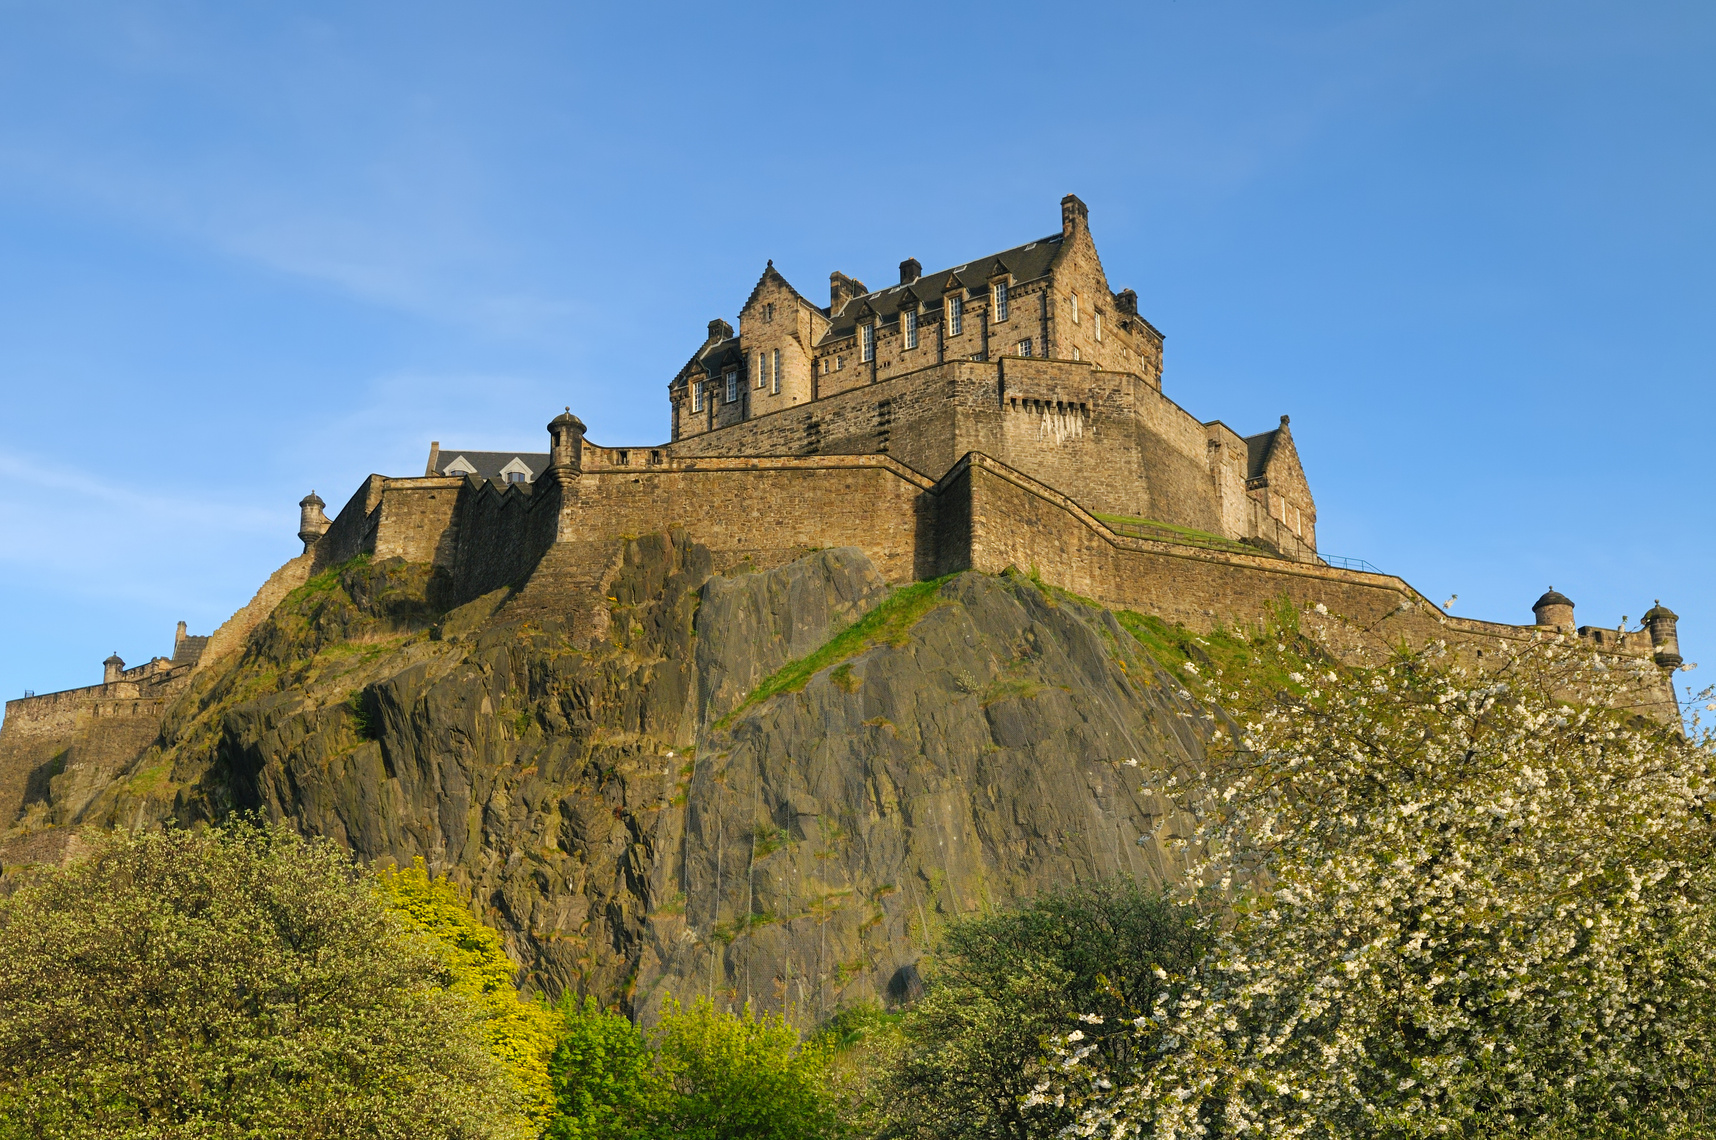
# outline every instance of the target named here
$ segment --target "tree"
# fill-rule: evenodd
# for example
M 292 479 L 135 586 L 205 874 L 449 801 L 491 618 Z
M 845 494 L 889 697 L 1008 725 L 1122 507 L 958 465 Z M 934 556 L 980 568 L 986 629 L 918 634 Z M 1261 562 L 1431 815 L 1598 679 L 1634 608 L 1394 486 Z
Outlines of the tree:
M 1160 789 L 1181 814 L 1171 826 L 1191 863 L 1184 891 L 1215 890 L 1228 902 L 1206 913 L 1213 949 L 1132 1031 L 1149 1065 L 1110 1064 L 1074 1033 L 1062 1045 L 1062 1082 L 1046 1082 L 1038 1096 L 1069 1095 L 1081 1106 L 1080 1134 L 1183 1136 L 1415 1137 L 1710 1135 L 1715 981 L 1712 744 L 1626 712 L 1650 677 L 1553 638 L 1473 671 L 1437 645 L 1374 670 L 1345 670 L 1320 661 L 1293 670 L 1290 689 L 1265 697 L 1221 676 L 1205 692 L 1235 717 L 1233 736 L 1199 771 L 1180 772 Z
M 604 1012 L 588 999 L 582 1007 L 566 1002 L 567 1033 L 550 1062 L 560 1112 L 548 1134 L 554 1140 L 639 1140 L 645 1137 L 684 1137 L 693 1140 L 806 1140 L 833 1136 L 840 1131 L 836 1102 L 828 1083 L 826 1050 L 817 1042 L 801 1046 L 797 1032 L 779 1016 L 718 1013 L 705 998 L 685 1009 L 669 1001 L 655 1029 L 646 1035 L 618 1014 Z
M 568 995 L 560 1006 L 565 1028 L 548 1064 L 557 1111 L 546 1135 L 549 1140 L 639 1140 L 651 1134 L 652 1123 L 664 1106 L 667 1090 L 657 1073 L 648 1040 L 627 1017 L 601 1009 L 592 996 L 580 1006 Z
M 1133 880 L 1121 879 L 1044 894 L 1016 908 L 954 921 L 942 936 L 924 997 L 902 1019 L 896 1055 L 879 1087 L 889 1134 L 904 1138 L 1004 1137 L 1013 1140 L 1052 1136 L 1073 1120 L 1067 1108 L 1041 1100 L 1025 1103 L 1040 1078 L 1046 1039 L 1080 1028 L 1122 1055 L 1131 1049 L 1131 1037 L 1115 1030 L 1150 1009 L 1161 983 L 1157 971 L 1185 971 L 1199 954 L 1201 937 L 1187 911 Z
M 232 828 L 98 836 L 90 854 L 39 879 L 0 904 L 0 1136 L 199 1138 L 483 1137 L 504 1135 L 516 1116 L 516 1095 L 478 1034 L 483 1011 L 447 985 L 438 954 L 385 913 L 370 881 L 335 846 L 240 823 Z
M 539 1001 L 523 999 L 513 985 L 516 967 L 506 954 L 500 934 L 471 915 L 468 895 L 444 876 L 430 877 L 421 857 L 410 868 L 385 870 L 377 876 L 385 907 L 408 930 L 424 937 L 440 956 L 449 988 L 473 1002 L 483 1013 L 482 1032 L 492 1055 L 506 1068 L 523 1107 L 529 1133 L 540 1134 L 554 1112 L 555 1100 L 548 1070 L 548 1061 L 566 1027 L 564 1018 Z

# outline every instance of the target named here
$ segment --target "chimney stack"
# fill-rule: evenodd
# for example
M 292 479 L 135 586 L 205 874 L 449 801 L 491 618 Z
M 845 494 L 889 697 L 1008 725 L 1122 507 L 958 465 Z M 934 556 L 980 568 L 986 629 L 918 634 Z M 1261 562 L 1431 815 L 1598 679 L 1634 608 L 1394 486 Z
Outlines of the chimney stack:
M 1061 200 L 1062 211 L 1063 235 L 1070 237 L 1076 229 L 1088 227 L 1088 208 L 1077 196 L 1069 194 Z
M 849 300 L 863 295 L 868 292 L 863 283 L 838 271 L 830 273 L 830 315 L 837 314 Z
M 708 335 L 706 343 L 723 341 L 733 337 L 733 329 L 729 322 L 718 318 L 707 323 Z
M 1129 288 L 1116 293 L 1116 305 L 1119 311 L 1131 315 L 1136 315 L 1138 311 L 1137 304 L 1137 295 L 1135 290 Z
M 900 263 L 900 284 L 912 284 L 922 277 L 921 263 L 916 258 L 908 258 Z

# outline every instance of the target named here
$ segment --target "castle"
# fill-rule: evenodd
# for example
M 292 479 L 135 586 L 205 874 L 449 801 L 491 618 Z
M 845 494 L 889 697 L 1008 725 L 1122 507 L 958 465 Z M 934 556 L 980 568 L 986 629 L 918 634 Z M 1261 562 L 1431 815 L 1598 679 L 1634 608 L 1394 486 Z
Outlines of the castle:
M 1581 639 L 1607 653 L 1658 666 L 1640 708 L 1669 720 L 1676 715 L 1671 673 L 1679 664 L 1674 613 L 1657 604 L 1638 631 L 1575 626 L 1572 602 L 1552 590 L 1538 600 L 1529 626 L 1450 617 L 1397 576 L 1332 565 L 1317 553 L 1316 509 L 1285 415 L 1274 428 L 1244 437 L 1219 420 L 1201 421 L 1163 394 L 1161 333 L 1138 313 L 1135 292 L 1110 288 L 1080 199 L 1065 197 L 1058 233 L 927 275 L 913 258 L 900 263 L 900 282 L 878 291 L 836 271 L 826 307 L 805 298 L 769 263 L 732 324 L 720 319 L 668 385 L 671 438 L 639 447 L 597 446 L 570 410 L 549 422 L 547 452 L 488 452 L 432 445 L 422 476 L 369 476 L 332 520 L 314 491 L 299 504 L 303 552 L 273 574 L 252 601 L 205 641 L 181 634 L 173 656 L 130 671 L 113 658 L 102 685 L 8 702 L 0 749 L 0 828 L 24 814 L 39 784 L 116 765 L 196 671 L 235 652 L 276 603 L 315 573 L 362 554 L 432 564 L 444 605 L 487 599 L 521 617 L 552 611 L 600 634 L 606 585 L 616 572 L 620 537 L 682 529 L 711 550 L 717 571 L 773 568 L 821 547 L 859 547 L 890 582 L 1012 567 L 1079 594 L 1199 629 L 1262 620 L 1282 601 L 1342 616 L 1377 648 L 1440 639 L 1478 656 L 1550 631 Z

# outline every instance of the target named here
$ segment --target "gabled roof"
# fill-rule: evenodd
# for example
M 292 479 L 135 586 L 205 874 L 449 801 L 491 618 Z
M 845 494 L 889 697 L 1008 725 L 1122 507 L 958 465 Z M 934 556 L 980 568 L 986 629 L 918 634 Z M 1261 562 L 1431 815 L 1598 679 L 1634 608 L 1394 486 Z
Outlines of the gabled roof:
M 773 265 L 772 258 L 767 263 L 765 269 L 745 302 L 741 307 L 741 312 L 750 306 L 765 283 L 772 279 L 787 290 L 790 294 L 811 308 L 821 310 L 797 291 Z
M 1247 447 L 1247 479 L 1258 478 L 1264 474 L 1281 429 L 1277 428 L 1266 432 L 1246 437 L 1244 441 Z
M 853 335 L 859 317 L 873 314 L 883 322 L 895 319 L 908 295 L 927 306 L 936 307 L 951 289 L 982 291 L 988 289 L 990 279 L 1000 273 L 1011 273 L 1015 283 L 1021 284 L 1045 277 L 1063 240 L 1063 233 L 1056 234 L 954 267 L 926 273 L 913 282 L 893 286 L 850 299 L 839 312 L 831 315 L 831 324 L 822 342 Z
M 724 366 L 741 364 L 743 360 L 739 336 L 734 336 L 723 340 L 707 343 L 698 349 L 675 376 L 669 388 L 682 386 L 690 372 L 699 371 L 712 375 L 719 372 Z
M 448 474 L 448 468 L 462 458 L 473 470 L 476 477 L 497 482 L 504 482 L 502 472 L 516 460 L 529 470 L 532 482 L 538 479 L 548 469 L 550 456 L 546 453 L 480 451 L 465 450 L 442 446 L 436 459 L 438 474 Z

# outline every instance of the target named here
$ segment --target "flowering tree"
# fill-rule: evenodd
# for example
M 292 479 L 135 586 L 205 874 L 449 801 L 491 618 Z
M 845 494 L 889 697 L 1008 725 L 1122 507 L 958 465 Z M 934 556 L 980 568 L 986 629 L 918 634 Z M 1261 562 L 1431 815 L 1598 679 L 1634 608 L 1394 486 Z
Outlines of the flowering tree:
M 1712 749 L 1709 738 L 1625 714 L 1644 676 L 1550 638 L 1475 671 L 1439 645 L 1366 672 L 1336 668 L 1302 641 L 1288 690 L 1269 696 L 1220 673 L 1190 680 L 1232 717 L 1200 771 L 1176 773 L 1159 788 L 1189 867 L 1181 891 L 1203 895 L 1213 950 L 1123 1029 L 1139 1039 L 1134 1061 L 1117 1070 L 1083 1033 L 1062 1040 L 1056 1076 L 1037 1091 L 1079 1107 L 1078 1135 L 1323 1137 L 1709 1135 L 1713 1025 Z M 1272 636 L 1251 665 L 1290 649 Z

